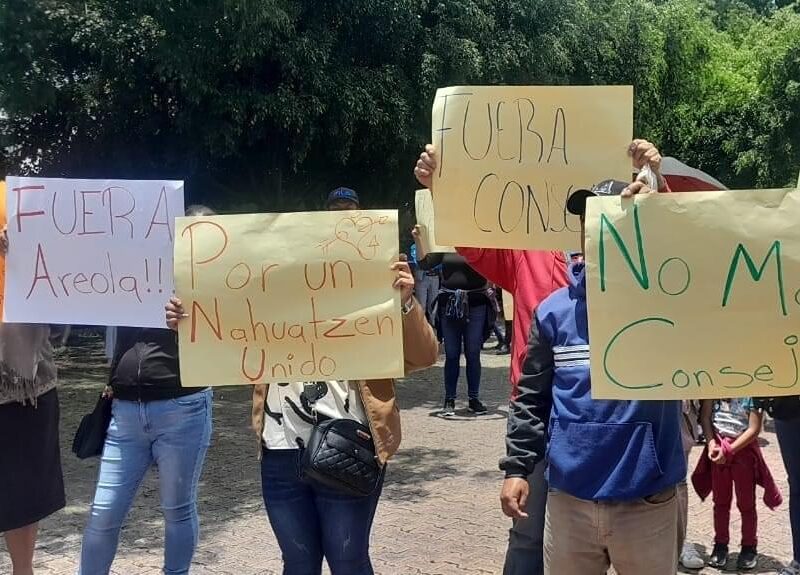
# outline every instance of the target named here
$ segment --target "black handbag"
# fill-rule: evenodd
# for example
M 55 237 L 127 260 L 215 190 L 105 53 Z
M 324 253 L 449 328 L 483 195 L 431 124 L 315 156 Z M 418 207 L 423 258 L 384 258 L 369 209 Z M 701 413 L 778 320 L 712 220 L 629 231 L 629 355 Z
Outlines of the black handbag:
M 108 427 L 111 419 L 112 399 L 105 392 L 100 395 L 93 411 L 83 416 L 73 440 L 72 451 L 78 458 L 83 459 L 101 455 L 105 441 Z
M 369 428 L 359 422 L 348 419 L 327 419 L 315 424 L 310 437 L 304 448 L 300 464 L 302 476 L 305 481 L 319 484 L 348 495 L 366 497 L 375 491 L 384 472 L 384 468 L 377 458 L 373 439 Z

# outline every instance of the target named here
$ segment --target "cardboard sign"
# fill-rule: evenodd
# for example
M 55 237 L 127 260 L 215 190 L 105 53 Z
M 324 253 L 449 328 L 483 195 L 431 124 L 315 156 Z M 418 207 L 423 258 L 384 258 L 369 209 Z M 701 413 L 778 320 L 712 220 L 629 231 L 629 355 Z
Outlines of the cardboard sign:
M 181 323 L 179 336 L 182 384 L 189 387 L 305 381 L 377 379 L 403 377 L 404 365 L 399 291 L 392 287 L 395 275 L 389 268 L 399 257 L 397 211 L 362 211 L 271 214 L 179 218 L 175 256 L 176 288 L 189 317 Z
M 454 248 L 450 246 L 442 246 L 437 243 L 435 234 L 434 211 L 434 205 L 430 190 L 426 189 L 416 190 L 415 199 L 415 208 L 417 223 L 420 228 L 420 242 L 427 253 L 455 252 Z
M 587 284 L 593 398 L 615 399 L 720 398 L 800 394 L 800 191 L 780 190 L 697 192 L 686 194 L 651 194 L 624 201 L 619 198 L 590 199 L 587 205 Z
M 579 220 L 565 211 L 566 199 L 573 189 L 586 188 L 606 179 L 631 180 L 632 166 L 627 151 L 633 132 L 633 91 L 631 87 L 582 87 L 506 86 L 488 87 L 465 86 L 438 89 L 433 107 L 432 140 L 438 155 L 438 166 L 434 176 L 434 195 L 437 241 L 453 246 L 573 250 L 579 248 Z
M 0 318 L 2 318 L 4 305 L 5 279 L 5 259 L 4 257 L 0 259 Z M 0 229 L 4 228 L 6 224 L 6 209 L 5 202 L 0 202 Z M 0 181 L 0 197 L 5 198 L 6 185 L 4 181 Z
M 9 248 L 6 265 L 4 320 L 8 322 L 156 327 L 165 327 L 164 305 L 173 293 L 172 255 L 175 217 L 184 214 L 182 181 L 82 180 L 10 177 L 7 182 L 7 200 Z

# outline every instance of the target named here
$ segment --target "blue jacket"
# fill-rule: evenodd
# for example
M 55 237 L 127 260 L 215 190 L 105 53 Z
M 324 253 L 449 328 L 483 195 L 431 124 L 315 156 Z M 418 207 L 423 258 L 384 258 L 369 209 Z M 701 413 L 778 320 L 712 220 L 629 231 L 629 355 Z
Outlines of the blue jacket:
M 656 494 L 681 482 L 687 476 L 680 429 L 680 401 L 624 401 L 591 399 L 590 362 L 584 264 L 571 265 L 568 276 L 571 284 L 556 291 L 543 301 L 535 312 L 528 343 L 528 350 L 518 387 L 518 395 L 511 401 L 506 442 L 507 454 L 500 464 L 507 477 L 524 477 L 531 473 L 536 463 L 547 458 L 549 487 L 586 500 L 632 500 Z

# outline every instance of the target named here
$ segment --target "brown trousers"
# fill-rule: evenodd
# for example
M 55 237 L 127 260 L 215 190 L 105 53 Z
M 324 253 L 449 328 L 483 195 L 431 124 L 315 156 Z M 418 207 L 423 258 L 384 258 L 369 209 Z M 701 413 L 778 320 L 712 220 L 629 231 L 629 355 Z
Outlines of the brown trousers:
M 618 575 L 675 575 L 678 558 L 676 544 L 678 537 L 678 500 L 675 487 L 655 497 L 627 502 L 597 502 L 578 499 L 562 492 L 551 492 L 548 497 L 544 543 L 545 575 L 605 575 L 612 563 Z

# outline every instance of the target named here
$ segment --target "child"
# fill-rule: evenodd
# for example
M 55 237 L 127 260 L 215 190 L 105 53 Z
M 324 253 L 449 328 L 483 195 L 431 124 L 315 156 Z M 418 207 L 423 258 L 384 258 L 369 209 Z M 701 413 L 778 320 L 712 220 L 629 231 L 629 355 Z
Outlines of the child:
M 757 566 L 757 531 L 756 484 L 762 484 L 767 491 L 765 500 L 770 507 L 780 504 L 780 495 L 767 467 L 757 441 L 763 422 L 763 412 L 756 408 L 752 400 L 748 399 L 704 400 L 701 406 L 701 422 L 707 442 L 707 446 L 692 477 L 693 483 L 701 499 L 708 495 L 710 477 L 710 490 L 713 494 L 715 542 L 709 564 L 714 567 L 725 568 L 728 558 L 730 511 L 734 490 L 742 521 L 741 551 L 737 563 L 738 570 L 750 570 Z
M 506 475 L 501 500 L 505 514 L 522 519 L 529 490 L 526 478 L 547 453 L 549 487 L 544 540 L 545 575 L 595 575 L 606 572 L 612 563 L 619 575 L 675 575 L 678 558 L 678 501 L 675 487 L 686 478 L 686 468 L 680 430 L 681 406 L 679 401 L 622 401 L 592 400 L 590 392 L 589 350 L 584 263 L 571 264 L 568 276 L 572 285 L 554 292 L 540 304 L 534 315 L 517 396 L 511 401 L 506 442 L 507 454 L 500 464 Z M 574 191 L 567 203 L 567 210 L 583 218 L 587 196 L 631 195 L 639 185 L 607 180 L 589 190 Z

